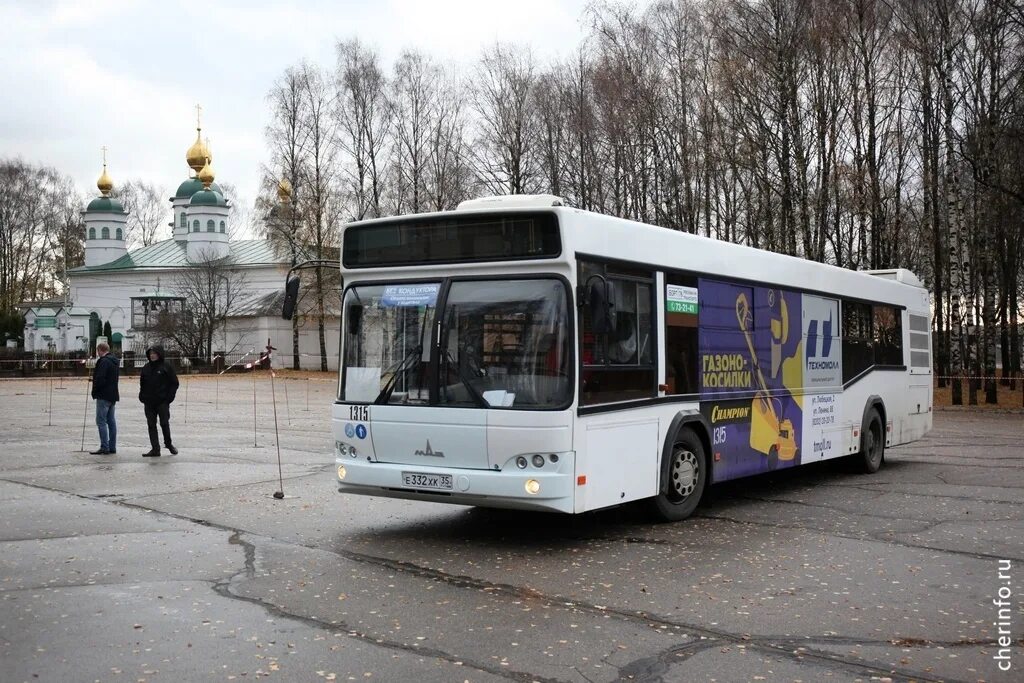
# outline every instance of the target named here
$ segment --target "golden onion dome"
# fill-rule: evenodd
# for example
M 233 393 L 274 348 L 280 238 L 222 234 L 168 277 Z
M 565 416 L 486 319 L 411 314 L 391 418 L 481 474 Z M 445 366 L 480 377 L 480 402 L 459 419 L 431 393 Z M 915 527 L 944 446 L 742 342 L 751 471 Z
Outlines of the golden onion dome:
M 201 130 L 197 127 L 197 139 L 186 152 L 186 160 L 188 165 L 193 171 L 197 173 L 206 165 L 208 161 L 212 160 L 212 156 L 208 144 L 201 139 Z
M 98 188 L 103 196 L 109 196 L 113 188 L 113 182 L 111 176 L 108 174 L 106 165 L 104 162 L 102 173 L 96 183 Z
M 292 188 L 291 184 L 287 178 L 282 178 L 278 184 L 277 189 L 277 195 L 280 202 L 287 203 L 290 201 L 292 193 Z
M 214 172 L 210 164 L 210 157 L 206 156 L 204 164 L 199 171 L 197 177 L 203 185 L 205 189 L 209 189 L 215 178 Z

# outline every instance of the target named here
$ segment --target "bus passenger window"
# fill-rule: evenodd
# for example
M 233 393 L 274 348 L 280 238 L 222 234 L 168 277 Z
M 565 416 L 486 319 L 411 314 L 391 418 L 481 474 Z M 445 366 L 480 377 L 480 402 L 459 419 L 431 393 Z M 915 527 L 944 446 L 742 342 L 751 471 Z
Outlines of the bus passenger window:
M 874 342 L 872 332 L 872 309 L 871 304 L 842 300 L 842 367 L 844 384 L 858 377 L 872 367 L 874 363 Z
M 609 313 L 612 324 L 611 331 L 596 329 L 590 305 L 586 302 L 580 309 L 580 375 L 582 404 L 589 405 L 654 397 L 656 390 L 656 374 L 653 360 L 654 334 L 654 317 L 652 313 L 653 272 L 626 266 L 580 261 L 578 283 L 580 291 L 587 291 L 593 283 L 607 282 Z
M 890 306 L 876 305 L 873 308 L 873 327 L 874 359 L 875 365 L 888 366 L 900 366 L 904 365 L 901 321 L 902 313 L 901 309 Z

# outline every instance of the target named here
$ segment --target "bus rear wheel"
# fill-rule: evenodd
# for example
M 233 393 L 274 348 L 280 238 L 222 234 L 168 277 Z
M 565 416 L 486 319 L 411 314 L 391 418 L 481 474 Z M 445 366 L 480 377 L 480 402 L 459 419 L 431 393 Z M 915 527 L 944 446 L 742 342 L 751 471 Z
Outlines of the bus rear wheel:
M 885 439 L 883 434 L 881 417 L 876 409 L 872 409 L 868 416 L 867 425 L 863 432 L 862 449 L 859 455 L 859 463 L 861 470 L 865 473 L 874 473 L 878 471 L 882 463 L 884 456 Z
M 680 433 L 668 454 L 663 458 L 659 493 L 650 500 L 650 509 L 654 516 L 661 521 L 680 521 L 690 516 L 696 508 L 703 494 L 707 479 L 707 460 L 702 442 L 693 431 L 686 429 Z

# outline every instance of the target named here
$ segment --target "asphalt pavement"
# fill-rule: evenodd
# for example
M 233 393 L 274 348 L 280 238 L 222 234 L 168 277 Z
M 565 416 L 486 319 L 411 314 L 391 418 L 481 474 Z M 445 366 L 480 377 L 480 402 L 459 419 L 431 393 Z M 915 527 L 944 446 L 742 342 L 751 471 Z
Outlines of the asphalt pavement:
M 148 443 L 141 405 L 130 399 L 118 404 L 118 454 L 106 457 L 84 453 L 97 441 L 84 380 L 1 380 L 0 398 L 0 680 L 7 681 L 492 681 L 999 681 L 1024 681 L 1024 614 L 1020 576 L 1024 576 L 1024 414 L 941 410 L 927 439 L 888 452 L 878 475 L 858 475 L 842 463 L 826 463 L 720 485 L 686 523 L 653 524 L 631 506 L 576 517 L 525 513 L 340 495 L 335 490 L 328 418 L 335 382 L 328 378 L 278 378 L 275 384 L 281 463 L 279 467 L 268 377 L 187 378 L 171 411 L 178 455 L 143 459 Z M 1011 592 L 1009 660 L 1000 660 L 998 595 L 1004 583 Z M 285 500 L 271 497 L 283 485 Z

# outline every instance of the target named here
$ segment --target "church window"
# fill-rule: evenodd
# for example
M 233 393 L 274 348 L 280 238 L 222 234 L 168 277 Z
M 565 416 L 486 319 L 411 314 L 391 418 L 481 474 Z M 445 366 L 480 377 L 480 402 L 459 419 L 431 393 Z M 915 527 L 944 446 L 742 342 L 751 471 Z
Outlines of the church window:
M 94 227 L 90 227 L 88 233 L 88 239 L 93 240 L 91 239 L 96 239 L 96 232 Z
M 105 226 L 103 226 L 101 230 L 101 238 L 104 239 L 109 239 L 110 237 L 110 232 L 109 227 Z
M 215 232 L 215 223 L 213 219 L 207 221 L 207 232 Z
M 225 221 L 221 220 L 223 221 L 220 221 L 220 230 L 219 228 L 220 233 L 225 233 L 226 231 Z
M 193 232 L 199 232 L 200 230 L 200 224 L 199 220 L 194 220 L 193 223 Z
M 117 228 L 116 231 L 116 239 L 119 240 L 123 240 L 123 232 L 122 228 Z
M 182 212 L 180 216 L 180 227 L 187 230 L 187 220 L 186 213 Z

